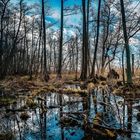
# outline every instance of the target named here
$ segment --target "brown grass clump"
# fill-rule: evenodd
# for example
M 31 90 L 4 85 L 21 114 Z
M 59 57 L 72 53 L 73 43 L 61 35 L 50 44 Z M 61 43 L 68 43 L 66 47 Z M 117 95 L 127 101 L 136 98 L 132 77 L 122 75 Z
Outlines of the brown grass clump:
M 95 86 L 95 84 L 91 82 L 89 83 L 88 83 L 87 87 L 87 91 L 90 92 L 92 92 L 94 90 Z
M 136 85 L 132 84 L 133 85 L 126 85 L 118 87 L 113 89 L 113 93 L 116 95 L 125 97 L 127 99 L 133 99 L 140 98 L 140 85 Z
M 67 89 L 63 89 L 62 88 L 61 93 L 70 94 L 80 94 L 81 96 L 85 96 L 89 93 L 88 92 L 87 90 L 76 89 L 70 88 L 65 88 Z
M 37 103 L 34 102 L 33 99 L 30 98 L 26 100 L 26 104 L 28 107 L 33 109 L 37 107 Z

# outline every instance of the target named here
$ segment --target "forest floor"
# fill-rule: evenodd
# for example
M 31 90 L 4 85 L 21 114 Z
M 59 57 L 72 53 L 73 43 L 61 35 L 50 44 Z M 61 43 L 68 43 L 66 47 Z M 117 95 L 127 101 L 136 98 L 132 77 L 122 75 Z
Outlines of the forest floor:
M 44 101 L 44 98 L 41 96 L 45 93 L 53 92 L 55 93 L 64 94 L 62 93 L 69 95 L 69 94 L 73 94 L 73 96 L 78 96 L 79 100 L 81 96 L 84 100 L 85 102 L 86 98 L 83 98 L 88 96 L 88 93 L 90 93 L 95 89 L 103 89 L 103 91 L 109 90 L 113 93 L 113 98 L 115 94 L 116 95 L 121 96 L 127 101 L 140 100 L 140 81 L 139 77 L 136 76 L 133 80 L 133 84 L 128 86 L 123 84 L 121 79 L 108 79 L 104 77 L 100 77 L 99 79 L 90 79 L 85 81 L 75 80 L 75 75 L 73 74 L 63 74 L 61 80 L 57 79 L 55 74 L 51 74 L 49 82 L 46 82 L 41 79 L 41 77 L 37 77 L 33 76 L 32 80 L 29 80 L 29 76 L 22 76 L 16 75 L 18 76 L 9 76 L 5 78 L 6 79 L 0 81 L 0 87 L 3 91 L 7 91 L 8 95 L 11 94 L 12 96 L 12 92 L 13 90 L 14 94 L 18 93 L 17 94 L 11 101 L 11 97 L 5 98 L 1 98 L 0 101 L 0 105 L 14 104 L 19 97 L 17 95 L 21 93 L 21 94 L 25 96 L 26 107 L 27 106 L 33 108 L 37 105 L 34 101 L 35 97 L 38 97 L 38 100 Z M 100 124 L 97 120 L 103 119 L 98 116 L 98 114 L 97 113 L 93 123 L 96 123 L 97 127 L 94 131 L 97 130 L 97 133 L 104 135 L 102 131 L 105 130 L 105 134 L 108 132 L 109 137 L 115 137 L 117 129 L 114 130 L 107 127 L 103 128 L 98 124 Z M 93 101 L 96 102 L 98 98 L 93 98 Z M 29 117 L 25 115 L 29 115 L 26 113 L 22 114 L 26 116 L 23 117 Z M 109 92 L 107 91 L 106 94 L 110 96 Z M 74 87 L 72 86 L 68 86 L 70 85 L 74 85 Z M 126 130 L 122 131 L 126 133 Z M 80 88 L 75 87 L 76 85 Z M 62 122 L 65 123 L 66 120 Z M 91 131 L 91 128 L 87 128 L 90 129 Z M 44 94 L 47 95 L 49 94 Z
M 140 96 L 140 78 L 137 76 L 136 75 L 133 79 L 133 84 L 129 86 L 123 85 L 122 80 L 120 79 L 107 79 L 103 77 L 100 77 L 102 78 L 97 80 L 93 79 L 87 80 L 85 81 L 75 80 L 75 75 L 73 74 L 63 74 L 61 80 L 56 78 L 56 74 L 51 74 L 50 76 L 50 80 L 47 82 L 44 81 L 40 78 L 42 77 L 37 77 L 33 76 L 32 80 L 29 80 L 29 76 L 18 76 L 20 75 L 13 76 L 9 76 L 5 78 L 6 79 L 0 81 L 0 89 L 4 90 L 5 91 L 27 92 L 31 92 L 31 96 L 35 96 L 40 93 L 49 92 L 68 93 L 76 93 L 83 94 L 83 96 L 92 90 L 96 87 L 101 88 L 106 88 L 107 86 L 112 90 L 114 94 L 116 94 L 120 96 L 126 96 L 126 92 L 127 92 L 129 97 L 135 97 Z M 80 88 L 75 90 L 73 87 L 73 89 L 66 86 L 67 85 L 79 85 L 80 87 Z
M 56 79 L 56 75 L 55 74 L 51 74 L 50 79 L 48 82 L 43 81 L 40 77 L 37 77 L 33 76 L 32 80 L 29 80 L 29 76 L 18 76 L 20 75 L 13 76 L 9 76 L 5 78 L 6 79 L 0 81 L 0 89 L 4 90 L 5 91 L 11 91 L 22 92 L 26 92 L 30 91 L 32 96 L 33 96 L 40 93 L 45 92 L 50 92 L 48 91 L 55 92 L 65 92 L 70 93 L 70 92 L 74 93 L 77 92 L 84 93 L 88 91 L 84 90 L 80 90 L 80 89 L 75 91 L 74 89 L 73 91 L 68 88 L 65 87 L 66 84 L 78 84 L 80 85 L 84 83 L 85 82 L 73 80 L 75 79 L 75 75 L 71 74 L 63 74 L 62 79 Z

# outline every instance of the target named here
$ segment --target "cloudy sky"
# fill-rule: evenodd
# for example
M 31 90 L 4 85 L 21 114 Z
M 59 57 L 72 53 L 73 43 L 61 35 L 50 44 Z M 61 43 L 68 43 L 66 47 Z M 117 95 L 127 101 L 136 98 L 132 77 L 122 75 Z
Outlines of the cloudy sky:
M 53 23 L 57 22 L 57 24 L 55 24 L 52 28 L 57 30 L 58 29 L 59 31 L 60 21 L 60 14 L 61 0 L 45 0 L 46 2 L 46 6 L 47 4 L 49 5 L 51 10 L 49 15 L 46 17 L 46 21 L 50 23 L 50 22 Z M 71 28 L 66 28 L 70 25 L 77 26 L 82 26 L 81 24 L 82 24 L 81 20 L 82 17 L 81 12 L 77 12 L 79 13 L 73 15 L 67 16 L 64 17 L 64 22 L 65 24 L 64 29 L 64 33 L 69 34 L 67 33 L 72 34 L 73 34 L 73 29 Z M 81 6 L 81 0 L 64 0 L 64 7 L 72 6 L 77 5 Z M 140 15 L 140 12 L 137 11 L 140 11 L 140 3 L 138 6 L 137 5 L 140 1 L 140 0 L 134 0 L 134 2 L 132 6 L 133 6 L 135 11 L 139 13 Z M 27 4 L 32 5 L 30 4 L 41 3 L 41 0 L 24 0 Z M 133 44 L 134 43 L 138 44 L 139 43 L 139 39 L 132 39 L 129 41 Z M 99 0 L 93 0 L 93 3 L 95 7 L 93 8 L 96 9 L 97 1 Z M 11 2 L 15 2 L 13 3 L 19 2 L 19 0 L 11 0 Z M 138 7 L 135 8 L 136 5 Z M 81 23 L 80 25 L 79 23 Z M 124 1 L 125 3 L 125 0 Z

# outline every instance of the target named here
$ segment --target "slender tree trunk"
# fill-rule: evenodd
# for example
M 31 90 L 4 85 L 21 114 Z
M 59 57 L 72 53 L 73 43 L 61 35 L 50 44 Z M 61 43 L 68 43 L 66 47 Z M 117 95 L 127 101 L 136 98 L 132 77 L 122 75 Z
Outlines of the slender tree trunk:
M 33 58 L 34 44 L 34 18 L 33 16 L 32 25 L 32 44 L 30 58 L 30 66 L 29 79 L 32 80 L 32 76 L 33 70 L 32 72 L 33 68 L 32 69 L 33 65 Z
M 88 0 L 87 3 L 87 71 L 89 76 L 90 74 L 90 46 L 89 33 L 89 19 L 90 5 L 90 1 L 92 0 Z
M 41 54 L 41 48 L 42 34 L 42 14 L 41 17 L 41 21 L 39 29 L 39 37 L 38 50 L 37 62 L 38 64 L 37 63 L 36 75 L 36 77 L 39 71 L 40 73 L 40 62 L 41 62 L 40 58 Z
M 63 40 L 63 0 L 61 0 L 61 21 L 60 34 L 60 38 L 59 51 L 58 65 L 57 78 L 60 79 L 62 78 L 61 74 L 62 68 L 62 54 Z
M 125 13 L 124 4 L 123 0 L 120 0 L 121 8 L 122 19 L 123 31 L 124 39 L 125 43 L 126 55 L 127 69 L 126 73 L 127 75 L 127 84 L 132 84 L 132 77 L 131 68 L 130 57 L 130 53 L 129 42 L 127 32 L 126 24 Z
M 134 76 L 134 58 L 135 60 L 134 54 L 132 54 L 132 76 Z
M 54 45 L 53 49 L 54 53 L 54 74 L 56 71 L 56 63 L 57 65 L 56 58 L 56 48 L 55 44 L 56 46 L 56 41 L 54 39 Z
M 79 52 L 78 47 L 78 36 L 76 34 L 76 39 L 75 43 L 77 44 L 75 44 L 76 48 L 76 71 L 75 78 L 77 81 L 78 73 L 78 63 L 79 55 L 78 50 Z
M 104 37 L 103 41 L 102 54 L 102 60 L 101 67 L 102 65 L 101 70 L 101 74 L 104 74 L 105 70 L 105 66 L 104 68 L 106 60 L 105 56 L 106 44 L 108 40 L 109 33 L 110 23 L 110 6 L 109 8 L 108 15 L 106 23 L 104 23 L 105 28 L 104 26 L 105 30 L 104 28 L 104 35 L 103 39 Z M 110 64 L 110 63 L 109 62 L 109 64 Z
M 94 77 L 95 75 L 95 68 L 97 53 L 98 46 L 99 36 L 100 22 L 100 14 L 101 4 L 101 0 L 99 0 L 98 9 L 97 23 L 97 34 L 95 47 L 93 60 L 92 69 L 91 76 L 89 77 Z
M 24 32 L 25 36 L 24 39 L 24 43 L 23 48 L 24 46 L 23 50 L 24 48 L 23 55 L 23 63 L 22 70 L 24 73 L 25 75 L 25 71 L 27 70 L 25 70 L 26 56 L 25 57 L 26 51 L 27 39 L 27 35 L 26 31 L 27 33 L 26 29 L 27 31 L 26 23 L 25 14 L 24 16 Z
M 122 72 L 123 84 L 125 84 L 125 74 L 124 61 L 124 50 L 123 48 L 122 55 Z
M 44 80 L 47 82 L 49 80 L 49 76 L 47 70 L 47 65 L 46 60 L 47 62 L 46 57 L 46 30 L 45 17 L 45 11 L 44 4 L 44 0 L 42 0 L 42 15 L 43 29 L 43 38 L 44 52 L 44 68 L 43 72 L 44 76 Z

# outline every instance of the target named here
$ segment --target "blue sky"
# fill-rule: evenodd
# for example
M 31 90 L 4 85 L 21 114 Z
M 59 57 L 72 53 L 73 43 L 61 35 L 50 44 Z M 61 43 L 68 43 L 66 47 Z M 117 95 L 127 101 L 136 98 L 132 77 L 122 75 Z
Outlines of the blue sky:
M 50 22 L 52 23 L 59 22 L 54 26 L 51 28 L 58 29 L 59 29 L 60 23 L 60 12 L 61 0 L 44 0 L 46 3 L 46 5 L 49 5 L 51 10 L 50 15 L 46 17 L 46 22 Z M 73 25 L 81 26 L 83 25 L 80 25 L 80 21 L 82 17 L 81 13 L 80 13 L 73 15 L 65 17 L 64 16 L 64 20 L 65 26 Z M 81 5 L 81 0 L 64 0 L 64 7 L 77 5 Z M 27 4 L 32 5 L 30 4 L 41 3 L 41 0 L 24 0 Z M 93 7 L 95 13 L 97 10 L 97 4 L 98 0 L 94 0 L 93 2 L 94 8 Z M 12 4 L 13 3 L 19 2 L 19 0 L 11 0 Z M 139 1 L 140 0 L 135 0 L 134 5 L 135 6 Z M 73 30 L 71 29 L 65 29 L 68 30 Z M 139 10 L 140 8 L 140 7 L 138 8 Z M 103 0 L 102 3 L 103 5 Z M 38 14 L 40 14 L 39 12 Z
M 61 0 L 45 0 L 47 6 L 47 3 L 50 7 L 51 11 L 50 10 L 50 15 L 46 17 L 46 20 L 48 20 L 48 22 L 52 22 L 53 23 L 57 21 L 59 22 L 60 18 L 60 14 Z M 71 24 L 76 24 L 77 21 L 80 20 L 81 16 L 80 14 L 76 14 L 78 15 L 73 15 L 68 17 L 64 17 L 64 19 L 67 25 L 68 23 Z M 81 5 L 81 0 L 64 0 L 64 7 L 72 6 L 77 5 Z M 41 3 L 41 0 L 25 0 L 23 1 L 30 5 L 33 4 L 37 3 Z M 11 0 L 12 3 L 16 3 L 20 1 L 18 0 Z M 56 25 L 59 26 L 59 23 Z
M 60 16 L 61 0 L 44 0 L 47 6 L 48 5 L 49 5 L 51 10 L 50 9 L 50 13 L 47 17 L 46 15 L 46 22 L 49 23 L 55 23 L 57 22 L 57 24 L 56 24 L 52 27 L 50 27 L 56 30 L 59 30 L 60 28 Z M 64 16 L 64 25 L 65 31 L 69 31 L 70 32 L 76 30 L 72 28 L 68 28 L 66 27 L 73 26 L 80 26 L 80 27 L 82 26 L 82 22 L 80 22 L 82 17 L 82 14 L 79 10 L 79 13 L 72 15 L 68 16 Z M 79 6 L 81 6 L 82 2 L 82 0 L 64 0 L 64 8 L 67 7 L 72 7 L 76 5 Z M 41 3 L 41 0 L 24 0 L 27 4 L 32 5 L 30 4 Z M 92 4 L 94 5 L 94 10 L 95 8 L 94 12 L 98 11 L 97 10 L 97 4 L 98 0 L 94 0 Z M 19 0 L 18 0 L 12 0 L 10 1 L 19 2 Z M 38 14 L 40 14 L 39 12 Z M 64 13 L 65 15 L 65 12 Z
M 60 8 L 60 4 L 61 0 L 45 0 L 45 2 L 49 4 L 52 8 Z M 71 6 L 75 4 L 81 4 L 81 0 L 64 0 L 65 6 Z M 29 4 L 32 4 L 41 2 L 41 0 L 23 0 Z M 20 0 L 11 0 L 12 3 L 16 3 Z

